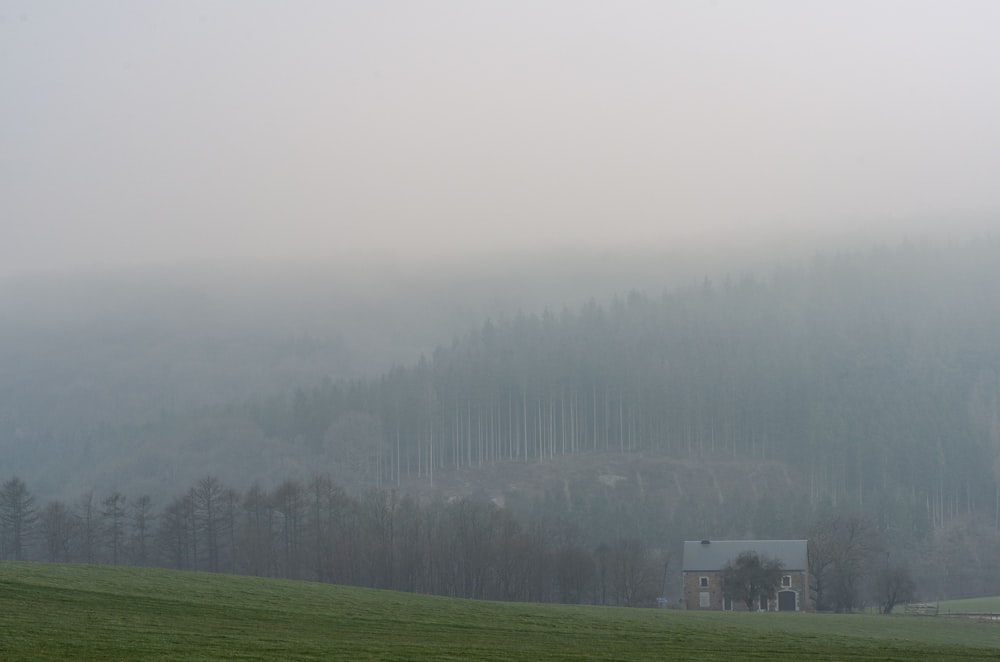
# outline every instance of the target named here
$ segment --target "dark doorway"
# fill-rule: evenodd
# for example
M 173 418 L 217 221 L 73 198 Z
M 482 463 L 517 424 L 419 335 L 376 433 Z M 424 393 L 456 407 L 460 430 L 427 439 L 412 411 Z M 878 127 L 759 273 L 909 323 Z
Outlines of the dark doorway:
M 780 591 L 778 594 L 778 611 L 796 611 L 796 595 L 794 591 Z

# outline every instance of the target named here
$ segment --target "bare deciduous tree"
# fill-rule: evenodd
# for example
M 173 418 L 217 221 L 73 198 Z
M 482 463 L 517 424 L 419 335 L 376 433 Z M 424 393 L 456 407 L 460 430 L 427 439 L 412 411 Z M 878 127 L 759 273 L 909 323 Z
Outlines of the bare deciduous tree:
M 224 488 L 218 478 L 210 474 L 200 479 L 191 494 L 194 519 L 198 531 L 204 541 L 207 558 L 207 569 L 211 572 L 218 572 L 220 568 L 220 531 L 225 521 L 222 499 Z
M 50 562 L 69 561 L 70 547 L 74 534 L 75 521 L 73 515 L 62 501 L 49 501 L 42 510 L 39 517 L 39 524 L 41 537 L 44 544 L 45 559 Z
M 306 506 L 306 492 L 300 483 L 294 480 L 285 480 L 275 491 L 272 497 L 275 511 L 278 516 L 281 548 L 282 575 L 287 578 L 300 579 L 304 559 L 303 553 Z
M 244 495 L 242 504 L 243 524 L 238 540 L 241 548 L 240 561 L 241 571 L 256 576 L 270 576 L 276 574 L 275 533 L 275 522 L 276 516 L 270 496 L 260 485 L 255 483 Z
M 834 610 L 838 612 L 850 612 L 860 605 L 866 580 L 871 576 L 874 559 L 880 555 L 884 548 L 881 535 L 871 518 L 858 515 L 828 517 L 816 523 L 809 531 L 808 560 L 812 586 L 817 610 Z
M 75 531 L 77 535 L 76 556 L 78 560 L 88 563 L 94 563 L 96 559 L 98 536 L 98 523 L 93 491 L 91 490 L 83 494 L 77 502 L 74 515 L 76 519 Z
M 0 486 L 0 532 L 2 536 L 4 557 L 20 561 L 24 555 L 25 547 L 32 534 L 32 527 L 38 517 L 34 505 L 34 498 L 28 490 L 24 482 L 19 477 L 13 477 Z
M 573 546 L 567 546 L 557 551 L 555 559 L 556 577 L 560 600 L 566 603 L 579 603 L 583 602 L 588 591 L 593 587 L 595 572 L 595 563 L 592 557 L 579 547 Z
M 142 495 L 133 502 L 132 511 L 132 535 L 130 543 L 132 562 L 138 565 L 146 565 L 149 561 L 149 541 L 151 533 L 151 526 L 156 517 L 153 512 L 149 495 Z
M 638 606 L 652 603 L 657 594 L 659 585 L 661 562 L 655 558 L 642 541 L 635 539 L 621 539 L 610 545 L 600 545 L 596 552 L 599 579 L 600 599 L 603 603 L 615 604 L 621 606 Z
M 116 566 L 120 563 L 125 543 L 125 525 L 127 513 L 126 506 L 126 497 L 118 491 L 114 491 L 102 501 L 102 509 L 100 513 L 103 524 L 103 531 L 107 547 L 111 554 L 111 563 Z
M 780 584 L 783 565 L 779 560 L 751 551 L 741 553 L 736 559 L 727 563 L 722 572 L 722 586 L 724 595 L 730 599 L 743 601 L 748 611 L 752 611 L 754 600 L 767 600 L 775 593 Z
M 914 599 L 916 592 L 916 586 L 910 573 L 908 566 L 900 563 L 896 564 L 889 564 L 888 553 L 886 564 L 881 573 L 878 586 L 879 590 L 880 609 L 883 614 L 891 614 L 895 606 L 901 602 L 906 602 Z
M 160 516 L 157 531 L 157 542 L 160 552 L 169 566 L 179 569 L 190 569 L 196 567 L 196 553 L 197 547 L 195 526 L 192 514 L 192 490 L 172 500 L 162 512 Z

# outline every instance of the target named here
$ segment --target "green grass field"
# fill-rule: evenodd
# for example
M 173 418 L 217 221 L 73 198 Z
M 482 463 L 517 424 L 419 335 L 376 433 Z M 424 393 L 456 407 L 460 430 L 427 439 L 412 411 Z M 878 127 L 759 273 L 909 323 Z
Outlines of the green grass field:
M 939 605 L 940 614 L 955 613 L 989 613 L 1000 614 L 1000 596 L 993 597 L 976 598 L 956 600 L 940 601 Z
M 829 660 L 1000 659 L 1000 626 L 942 618 L 855 615 L 714 613 L 478 602 L 308 583 L 147 569 L 0 562 L 0 660 L 552 660 L 747 659 Z

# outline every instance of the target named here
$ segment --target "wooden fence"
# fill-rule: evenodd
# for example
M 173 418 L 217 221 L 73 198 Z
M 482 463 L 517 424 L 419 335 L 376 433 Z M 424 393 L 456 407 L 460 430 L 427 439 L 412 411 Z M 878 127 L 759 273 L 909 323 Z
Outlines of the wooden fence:
M 905 605 L 905 614 L 908 615 L 931 616 L 937 616 L 939 612 L 938 603 L 911 603 Z

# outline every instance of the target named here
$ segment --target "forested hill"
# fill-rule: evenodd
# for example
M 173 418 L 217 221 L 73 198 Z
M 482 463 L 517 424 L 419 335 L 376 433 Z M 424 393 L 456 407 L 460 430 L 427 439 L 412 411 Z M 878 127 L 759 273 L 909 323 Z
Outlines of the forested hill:
M 905 247 L 817 259 L 805 267 L 777 271 L 768 277 L 727 277 L 655 297 L 636 292 L 607 303 L 591 302 L 579 309 L 493 321 L 415 365 L 397 368 L 375 381 L 329 385 L 254 406 L 253 419 L 269 438 L 287 440 L 371 484 L 387 485 L 449 469 L 512 462 L 537 462 L 558 456 L 599 451 L 651 451 L 677 458 L 770 459 L 790 463 L 808 485 L 810 498 L 865 500 L 901 494 L 939 521 L 951 513 L 980 509 L 995 515 L 1000 466 L 1000 309 L 1000 243 L 987 240 L 970 246 L 946 248 Z
M 399 487 L 404 490 L 439 488 L 457 471 L 480 477 L 525 475 L 533 467 L 617 456 L 671 461 L 676 481 L 645 500 L 651 519 L 676 511 L 684 498 L 686 516 L 713 523 L 718 536 L 732 530 L 732 507 L 763 508 L 758 499 L 777 500 L 800 510 L 840 504 L 872 511 L 901 524 L 909 538 L 969 514 L 997 523 L 1000 478 L 1000 241 L 992 239 L 954 246 L 908 245 L 821 257 L 765 274 L 710 277 L 658 296 L 638 292 L 569 309 L 492 320 L 413 364 L 394 368 L 376 379 L 329 382 L 282 396 L 167 416 L 155 423 L 89 432 L 85 443 L 53 438 L 33 444 L 35 473 L 22 476 L 41 497 L 52 493 L 54 479 L 71 495 L 90 489 L 120 489 L 129 494 L 175 495 L 209 472 L 238 488 L 327 473 L 350 489 Z M 782 482 L 767 473 L 715 477 L 705 499 L 682 487 L 684 467 L 779 466 Z M 801 511 L 769 534 L 792 535 L 810 515 Z M 565 484 L 538 488 L 566 494 Z M 763 531 L 741 523 L 740 535 Z M 740 505 L 738 494 L 756 495 Z

